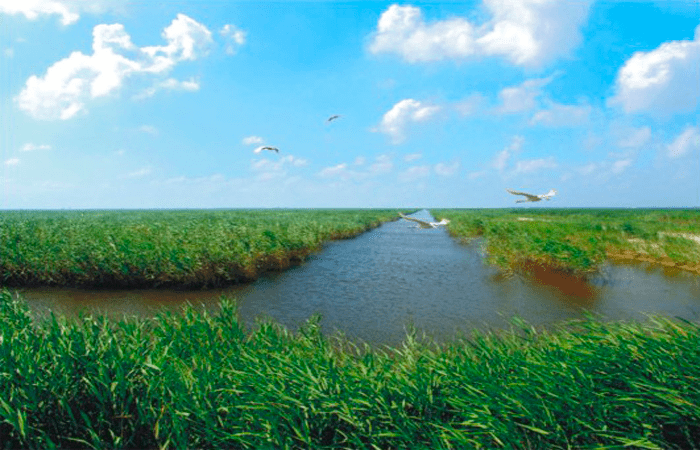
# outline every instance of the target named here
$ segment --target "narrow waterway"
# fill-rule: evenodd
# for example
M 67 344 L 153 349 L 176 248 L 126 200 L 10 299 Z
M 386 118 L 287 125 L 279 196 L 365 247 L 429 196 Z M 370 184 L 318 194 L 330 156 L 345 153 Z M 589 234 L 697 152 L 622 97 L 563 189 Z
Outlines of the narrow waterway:
M 633 265 L 607 265 L 587 282 L 544 271 L 535 273 L 534 279 L 504 278 L 497 269 L 484 264 L 479 241 L 465 246 L 451 238 L 443 228 L 419 230 L 413 222 L 402 220 L 385 224 L 354 239 L 330 243 L 303 264 L 281 273 L 270 274 L 251 284 L 222 290 L 198 291 L 86 291 L 71 289 L 28 289 L 19 291 L 39 316 L 54 310 L 57 314 L 76 315 L 79 311 L 98 312 L 114 316 L 128 315 L 149 316 L 163 308 L 179 309 L 186 301 L 215 313 L 221 294 L 237 298 L 241 317 L 247 325 L 253 325 L 258 317 L 268 316 L 294 330 L 316 312 L 322 315 L 322 326 L 327 332 L 340 331 L 349 337 L 382 344 L 396 344 L 405 337 L 406 327 L 410 325 L 439 341 L 476 328 L 500 328 L 508 326 L 510 318 L 516 315 L 534 325 L 545 325 L 583 316 L 585 310 L 609 319 L 644 319 L 646 314 L 659 314 L 693 320 L 700 320 L 700 277 L 680 271 L 662 268 L 644 263 Z M 413 216 L 419 218 L 433 220 L 424 209 Z

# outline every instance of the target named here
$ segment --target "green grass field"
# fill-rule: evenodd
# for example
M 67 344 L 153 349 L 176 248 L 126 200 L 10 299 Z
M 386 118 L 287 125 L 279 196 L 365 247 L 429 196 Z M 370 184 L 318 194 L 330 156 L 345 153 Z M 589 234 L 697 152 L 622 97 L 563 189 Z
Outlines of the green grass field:
M 351 237 L 399 216 L 396 210 L 240 210 L 112 211 L 5 211 L 0 216 L 0 286 L 61 286 L 130 288 L 141 287 L 181 287 L 192 288 L 211 287 L 252 280 L 265 271 L 283 269 L 302 260 L 326 241 Z
M 220 315 L 209 316 L 190 309 L 180 314 L 164 314 L 152 319 L 113 322 L 101 316 L 33 322 L 26 306 L 7 291 L 0 292 L 0 447 L 7 449 L 91 448 L 98 449 L 189 448 L 311 448 L 330 449 L 353 448 L 496 448 L 541 449 L 593 448 L 700 449 L 700 328 L 695 324 L 659 318 L 647 324 L 605 323 L 592 319 L 569 323 L 551 331 L 538 331 L 516 321 L 512 330 L 494 334 L 476 334 L 439 347 L 409 334 L 401 347 L 380 350 L 321 335 L 316 317 L 294 334 L 271 322 L 260 323 L 254 330 L 245 330 L 238 321 L 234 304 L 224 301 Z
M 447 229 L 453 236 L 466 240 L 479 237 L 484 238 L 489 261 L 506 270 L 526 271 L 534 264 L 548 266 L 555 269 L 581 274 L 595 271 L 601 263 L 610 258 L 633 259 L 656 262 L 669 266 L 673 266 L 700 274 L 700 210 L 576 209 L 467 209 L 463 210 L 431 210 L 432 214 L 439 219 L 444 217 L 452 220 Z

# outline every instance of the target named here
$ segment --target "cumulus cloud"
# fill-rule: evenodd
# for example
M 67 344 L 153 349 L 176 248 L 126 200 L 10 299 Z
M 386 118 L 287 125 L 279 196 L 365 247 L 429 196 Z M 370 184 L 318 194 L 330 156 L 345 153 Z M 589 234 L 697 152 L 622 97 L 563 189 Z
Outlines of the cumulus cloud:
M 128 173 L 122 176 L 124 177 L 121 178 L 142 178 L 148 175 L 153 171 L 150 167 L 145 167 Z
M 700 97 L 699 69 L 700 65 L 700 25 L 695 30 L 694 41 L 672 41 L 661 44 L 658 48 L 648 52 L 635 52 L 619 71 L 616 78 L 615 95 L 608 100 L 609 105 L 621 107 L 626 113 L 648 113 L 665 115 L 689 112 L 697 108 Z
M 121 24 L 100 24 L 93 28 L 93 52 L 90 56 L 77 51 L 50 66 L 43 77 L 31 75 L 16 100 L 20 108 L 35 118 L 47 120 L 68 119 L 85 110 L 87 101 L 114 93 L 121 87 L 125 79 L 134 74 L 161 76 L 179 62 L 195 59 L 203 55 L 211 39 L 211 34 L 207 28 L 183 14 L 179 14 L 162 33 L 168 44 L 163 46 L 136 47 Z M 199 87 L 195 81 L 181 82 L 170 79 L 159 84 L 158 88 L 179 88 L 191 90 Z
M 404 161 L 409 162 L 411 162 L 421 158 L 423 154 L 419 153 L 413 153 L 404 156 Z
M 676 158 L 681 157 L 699 149 L 700 149 L 700 131 L 698 127 L 688 126 L 684 131 L 677 136 L 672 143 L 668 144 L 667 149 L 669 157 Z
M 587 123 L 592 109 L 589 105 L 568 105 L 551 103 L 547 109 L 541 110 L 535 113 L 531 119 L 530 123 L 534 125 L 537 124 L 552 127 L 567 127 L 578 126 Z
M 620 160 L 616 161 L 612 164 L 611 169 L 612 173 L 617 174 L 619 174 L 626 170 L 626 168 L 630 166 L 632 164 L 633 160 L 632 158 L 627 158 Z
M 157 135 L 159 130 L 155 127 L 151 125 L 143 125 L 139 127 L 139 131 L 149 134 L 153 135 Z
M 188 91 L 192 92 L 200 90 L 200 82 L 191 77 L 189 80 L 180 81 L 173 78 L 169 78 L 165 80 L 157 82 L 150 87 L 137 94 L 133 97 L 136 100 L 140 100 L 154 96 L 159 90 L 167 90 Z
M 622 148 L 638 148 L 646 144 L 650 140 L 651 136 L 651 131 L 650 127 L 646 126 L 638 129 L 633 129 L 629 130 L 618 140 L 617 145 Z
M 424 178 L 429 176 L 431 169 L 429 165 L 424 165 L 420 166 L 413 166 L 398 174 L 399 181 L 405 182 L 409 182 Z
M 256 179 L 259 181 L 264 181 L 277 178 L 281 178 L 287 175 L 288 173 L 287 167 L 302 167 L 308 165 L 308 161 L 305 159 L 296 157 L 292 155 L 287 155 L 274 161 L 266 158 L 253 160 L 251 164 L 251 170 L 257 173 Z
M 230 55 L 234 55 L 237 51 L 239 47 L 245 44 L 246 40 L 246 33 L 233 25 L 227 24 L 218 32 L 225 40 L 225 52 Z
M 22 146 L 20 150 L 24 152 L 26 152 L 38 150 L 49 150 L 52 148 L 50 145 L 44 144 L 37 145 L 32 143 L 27 143 Z
M 19 164 L 21 159 L 14 157 L 6 160 L 4 163 L 7 166 L 15 166 Z
M 247 145 L 262 144 L 264 141 L 262 137 L 256 136 L 252 135 L 254 136 L 250 136 L 243 138 L 242 143 L 245 145 Z
M 22 14 L 29 20 L 35 20 L 41 15 L 60 15 L 62 25 L 69 25 L 75 22 L 79 19 L 79 15 L 75 10 L 68 7 L 65 3 L 52 0 L 0 0 L 0 13 L 11 14 Z
M 326 178 L 334 178 L 343 175 L 347 173 L 347 163 L 341 163 L 336 165 L 322 169 L 319 173 L 319 176 Z
M 524 137 L 520 136 L 514 136 L 511 143 L 505 148 L 497 154 L 492 163 L 492 166 L 499 171 L 503 171 L 506 167 L 511 157 L 520 152 L 522 145 L 524 142 Z
M 390 156 L 383 154 L 376 157 L 374 162 L 364 168 L 351 169 L 347 163 L 341 163 L 333 166 L 327 167 L 318 172 L 318 176 L 325 178 L 339 178 L 343 180 L 353 179 L 358 180 L 366 179 L 389 173 L 393 170 L 394 166 L 393 162 Z M 366 161 L 362 157 L 355 160 L 355 166 L 364 166 Z
M 542 93 L 543 87 L 550 83 L 554 76 L 553 74 L 551 77 L 536 79 L 530 79 L 517 86 L 508 87 L 501 90 L 498 95 L 500 103 L 494 110 L 497 113 L 502 114 L 523 112 L 531 110 L 537 107 L 537 99 Z
M 502 56 L 519 66 L 540 66 L 559 57 L 567 55 L 581 40 L 579 29 L 587 18 L 589 1 L 528 0 L 485 0 L 484 4 L 492 19 L 484 24 L 475 24 L 463 18 L 457 17 L 427 22 L 419 8 L 412 6 L 391 5 L 380 17 L 369 47 L 371 53 L 396 53 L 409 63 L 450 59 L 461 59 L 482 55 Z
M 440 176 L 446 177 L 454 175 L 457 171 L 459 169 L 460 165 L 459 161 L 455 161 L 450 164 L 441 163 L 436 164 L 434 168 L 436 174 Z
M 556 168 L 557 164 L 553 157 L 546 158 L 542 158 L 529 160 L 522 160 L 517 162 L 513 173 L 528 173 L 538 171 L 543 169 L 547 169 Z
M 419 101 L 412 99 L 404 99 L 394 105 L 391 110 L 385 113 L 379 126 L 378 130 L 390 136 L 394 144 L 401 143 L 405 138 L 405 129 L 412 123 L 426 121 L 437 112 L 441 108 L 437 106 L 426 105 Z

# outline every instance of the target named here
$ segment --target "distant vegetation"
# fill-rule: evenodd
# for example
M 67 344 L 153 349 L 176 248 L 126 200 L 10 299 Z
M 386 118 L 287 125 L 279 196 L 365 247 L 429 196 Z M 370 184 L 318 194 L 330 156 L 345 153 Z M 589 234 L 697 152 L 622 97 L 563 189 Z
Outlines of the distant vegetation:
M 0 290 L 0 446 L 5 449 L 90 448 L 98 449 L 193 448 L 303 448 L 326 449 L 357 448 L 531 448 L 535 449 L 584 448 L 700 449 L 700 328 L 695 324 L 660 318 L 643 324 L 605 323 L 592 319 L 569 323 L 551 331 L 538 331 L 518 322 L 509 333 L 479 334 L 438 347 L 409 335 L 401 348 L 378 350 L 323 336 L 314 317 L 295 334 L 269 321 L 248 332 L 238 323 L 235 305 L 224 300 L 220 314 L 211 316 L 189 309 L 180 314 L 164 314 L 152 319 L 117 321 L 88 316 L 72 320 L 60 318 L 34 323 L 25 304 Z
M 535 264 L 580 274 L 595 271 L 598 266 L 608 258 L 619 258 L 658 262 L 700 274 L 700 210 L 577 209 L 519 209 L 485 209 L 431 210 L 432 214 L 438 219 L 445 218 L 452 220 L 447 228 L 452 235 L 467 240 L 479 237 L 484 239 L 489 261 L 507 270 L 526 271 Z
M 302 260 L 326 241 L 351 237 L 399 216 L 395 210 L 315 210 L 281 210 L 81 211 L 5 211 L 0 216 L 0 286 L 60 286 L 132 288 L 137 287 L 210 287 L 252 280 L 265 271 L 283 269 Z

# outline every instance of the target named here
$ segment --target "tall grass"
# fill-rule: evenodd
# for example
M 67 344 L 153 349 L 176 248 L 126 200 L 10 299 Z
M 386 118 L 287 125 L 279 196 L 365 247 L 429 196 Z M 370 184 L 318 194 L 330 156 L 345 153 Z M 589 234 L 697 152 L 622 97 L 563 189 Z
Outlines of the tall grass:
M 398 216 L 394 210 L 227 210 L 139 211 L 111 211 L 11 211 L 0 214 L 0 285 L 11 286 L 50 285 L 92 287 L 209 287 L 251 280 L 268 269 L 283 269 L 303 259 L 325 241 L 350 237 Z
M 657 261 L 700 273 L 700 244 L 687 236 L 697 236 L 700 240 L 700 210 L 630 210 L 608 209 L 469 209 L 465 210 L 432 210 L 434 217 L 450 219 L 449 230 L 452 235 L 469 240 L 480 236 L 484 239 L 490 261 L 508 270 L 526 269 L 533 264 L 547 265 L 556 269 L 582 274 L 595 271 L 603 261 L 611 257 L 624 257 Z
M 254 330 L 245 330 L 237 319 L 235 304 L 224 299 L 220 315 L 212 316 L 186 309 L 182 314 L 164 314 L 152 319 L 114 321 L 91 315 L 72 320 L 57 318 L 34 324 L 23 302 L 4 290 L 0 295 L 0 441 L 2 448 L 388 448 L 637 448 L 700 449 L 700 329 L 697 324 L 658 318 L 647 324 L 603 323 L 592 318 L 566 324 L 553 331 L 539 331 L 517 321 L 510 332 L 476 334 L 439 347 L 409 334 L 400 348 L 372 349 L 321 335 L 318 318 L 312 318 L 295 334 L 271 322 L 261 322 Z

